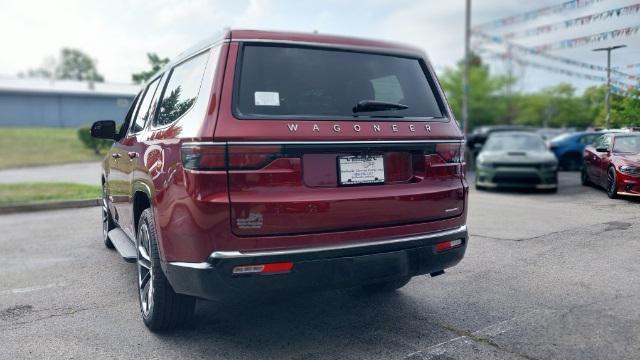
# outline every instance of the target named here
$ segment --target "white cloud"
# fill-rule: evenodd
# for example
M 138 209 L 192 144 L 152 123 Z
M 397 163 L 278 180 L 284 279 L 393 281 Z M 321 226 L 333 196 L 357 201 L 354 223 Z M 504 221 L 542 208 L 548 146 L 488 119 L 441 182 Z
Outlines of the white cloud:
M 397 0 L 326 0 L 321 2 L 310 0 L 158 0 L 154 1 L 134 0 L 111 0 L 107 2 L 94 2 L 83 0 L 50 1 L 46 0 L 1 0 L 0 5 L 0 31 L 3 35 L 3 53 L 0 57 L 0 74 L 13 74 L 39 65 L 46 56 L 57 54 L 62 46 L 78 47 L 97 59 L 99 69 L 109 81 L 128 82 L 131 73 L 147 68 L 146 52 L 155 52 L 162 56 L 173 57 L 193 44 L 219 31 L 224 27 L 274 29 L 327 33 L 385 39 L 407 43 L 423 48 L 430 56 L 436 68 L 453 65 L 463 56 L 464 0 L 441 1 Z M 528 3 L 493 0 L 473 1 L 473 23 L 479 23 L 532 9 L 549 4 L 556 4 L 559 0 L 544 0 Z M 526 71 L 527 78 L 534 78 L 532 88 L 572 79 L 546 73 Z M 611 0 L 592 8 L 573 12 L 576 16 L 598 10 L 633 3 L 638 0 Z M 628 41 L 636 48 L 625 50 L 625 63 L 640 62 L 640 36 Z M 600 63 L 601 59 L 587 48 L 572 52 L 562 53 Z M 546 38 L 530 39 L 533 43 L 569 35 L 555 35 Z M 610 22 L 604 25 L 612 28 L 617 25 Z M 638 22 L 632 16 L 625 21 Z M 547 18 L 540 21 L 550 21 L 555 18 Z

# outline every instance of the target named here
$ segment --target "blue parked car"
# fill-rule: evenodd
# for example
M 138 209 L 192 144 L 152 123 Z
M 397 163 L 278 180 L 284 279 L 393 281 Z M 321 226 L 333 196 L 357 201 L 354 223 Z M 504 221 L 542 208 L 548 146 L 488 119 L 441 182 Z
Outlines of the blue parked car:
M 549 143 L 549 148 L 555 155 L 559 162 L 559 168 L 563 170 L 570 170 L 574 171 L 580 169 L 582 165 L 582 154 L 585 146 L 592 144 L 594 140 L 605 132 L 575 132 L 561 135 L 552 139 Z

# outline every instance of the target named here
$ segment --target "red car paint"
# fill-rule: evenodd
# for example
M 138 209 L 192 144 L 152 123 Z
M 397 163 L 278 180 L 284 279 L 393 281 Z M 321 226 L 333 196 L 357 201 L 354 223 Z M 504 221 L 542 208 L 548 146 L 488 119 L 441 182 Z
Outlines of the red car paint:
M 164 126 L 146 126 L 140 133 L 126 135 L 115 143 L 104 163 L 104 179 L 109 197 L 109 210 L 117 223 L 133 240 L 141 204 L 148 198 L 154 215 L 161 259 L 166 262 L 195 263 L 207 262 L 213 252 L 236 251 L 243 252 L 349 246 L 461 228 L 466 224 L 468 189 L 461 152 L 463 136 L 447 105 L 446 100 L 430 65 L 421 51 L 410 47 L 382 42 L 322 35 L 252 31 L 228 31 L 222 38 L 205 45 L 208 61 L 195 107 L 176 121 Z M 442 102 L 443 118 L 434 120 L 427 118 L 397 119 L 342 118 L 324 119 L 238 119 L 233 112 L 234 86 L 239 51 L 243 43 L 268 43 L 272 42 L 353 51 L 398 54 L 421 62 L 428 77 L 432 77 L 435 96 Z M 337 157 L 371 151 L 384 156 L 385 184 L 347 187 L 338 186 Z M 231 168 L 190 169 L 185 167 L 182 156 L 193 145 L 196 156 L 198 144 L 211 145 L 207 159 L 213 167 L 228 156 L 228 162 L 259 164 L 256 168 L 238 170 Z M 170 65 L 160 81 L 159 90 L 166 86 L 167 75 L 178 60 Z M 428 152 L 421 147 L 436 146 Z
M 610 180 L 609 172 L 612 171 L 615 175 L 615 191 L 613 195 L 640 196 L 640 173 L 630 173 L 627 171 L 621 171 L 621 167 L 628 166 L 640 169 L 640 151 L 634 152 L 618 152 L 616 146 L 616 141 L 620 141 L 621 138 L 634 137 L 640 139 L 640 134 L 636 133 L 614 133 L 610 134 L 606 134 L 597 139 L 594 145 L 587 146 L 584 151 L 583 158 L 584 162 L 583 179 L 586 178 L 591 183 L 609 190 L 612 184 Z

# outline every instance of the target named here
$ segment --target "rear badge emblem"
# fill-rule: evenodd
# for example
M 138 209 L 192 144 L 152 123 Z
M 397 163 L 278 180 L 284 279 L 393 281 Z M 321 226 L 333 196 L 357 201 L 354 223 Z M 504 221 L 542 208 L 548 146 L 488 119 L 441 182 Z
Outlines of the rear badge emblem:
M 399 132 L 404 129 L 407 129 L 410 133 L 414 133 L 418 130 L 415 124 L 401 124 L 403 125 L 395 124 L 371 124 L 371 128 L 373 132 L 381 132 L 385 131 L 392 132 Z M 349 127 L 350 130 L 357 133 L 362 131 L 364 128 L 369 127 L 368 125 L 354 124 Z M 343 127 L 339 124 L 333 124 L 324 127 L 334 132 L 343 132 Z M 297 132 L 300 127 L 298 123 L 288 123 L 287 127 L 290 132 Z M 320 132 L 321 128 L 318 123 L 314 123 L 312 127 L 312 132 Z M 431 127 L 429 124 L 425 124 L 424 127 L 425 131 L 431 133 Z

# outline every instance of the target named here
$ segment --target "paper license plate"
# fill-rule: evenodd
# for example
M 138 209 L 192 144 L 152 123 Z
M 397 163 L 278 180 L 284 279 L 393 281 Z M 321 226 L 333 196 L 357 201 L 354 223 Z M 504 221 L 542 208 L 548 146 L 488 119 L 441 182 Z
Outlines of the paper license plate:
M 360 155 L 358 156 L 342 156 L 338 157 L 339 183 L 341 185 L 374 184 L 385 183 L 384 155 Z

